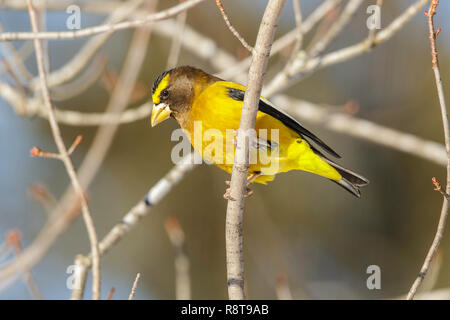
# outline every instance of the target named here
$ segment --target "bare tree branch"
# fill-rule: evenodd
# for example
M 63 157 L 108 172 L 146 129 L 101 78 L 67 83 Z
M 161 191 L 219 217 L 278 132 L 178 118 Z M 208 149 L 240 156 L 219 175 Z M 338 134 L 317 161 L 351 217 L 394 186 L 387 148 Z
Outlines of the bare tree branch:
M 442 144 L 432 141 L 423 139 L 415 135 L 377 124 L 369 120 L 361 119 L 351 115 L 331 110 L 336 110 L 337 106 L 322 106 L 309 102 L 289 97 L 285 95 L 276 95 L 272 100 L 276 105 L 299 120 L 303 120 L 320 125 L 332 131 L 352 136 L 380 145 L 413 155 L 440 165 L 447 165 L 447 156 L 445 148 Z
M 106 33 L 97 35 L 87 40 L 81 49 L 69 61 L 59 68 L 51 72 L 48 76 L 48 84 L 50 88 L 56 87 L 69 81 L 78 75 L 89 62 L 91 59 L 114 33 L 112 32 L 108 32 Z M 105 20 L 105 24 L 112 24 L 117 23 L 128 17 L 139 8 L 143 1 L 144 0 L 132 0 L 124 3 L 110 14 Z M 30 84 L 31 88 L 36 88 L 38 84 L 37 82 L 37 78 L 34 78 Z
M 231 32 L 241 43 L 251 54 L 254 50 L 239 33 L 234 27 L 231 23 L 226 13 L 222 3 L 221 0 L 216 0 L 216 4 L 219 9 L 224 20 L 227 26 Z
M 371 50 L 375 47 L 391 39 L 406 23 L 410 21 L 415 14 L 430 0 L 418 0 L 406 10 L 385 28 L 381 31 L 377 33 L 374 40 L 370 40 L 366 39 L 359 43 L 321 56 L 312 57 L 305 62 L 299 61 L 291 66 L 289 74 L 279 75 L 270 81 L 268 85 L 264 87 L 263 94 L 266 96 L 270 96 L 281 91 L 312 74 L 314 72 L 329 66 L 346 61 L 350 59 L 363 54 Z
M 43 99 L 49 114 L 49 121 L 54 139 L 68 174 L 71 180 L 74 189 L 80 199 L 83 216 L 87 229 L 91 247 L 91 251 L 93 252 L 93 299 L 97 300 L 100 299 L 100 260 L 97 236 L 91 214 L 89 210 L 82 186 L 81 185 L 69 154 L 66 148 L 60 132 L 59 126 L 54 115 L 54 110 L 50 100 L 49 91 L 47 85 L 47 81 L 41 42 L 36 38 L 34 42 L 36 53 L 36 58 L 41 82 Z M 36 18 L 36 14 L 32 4 L 31 0 L 27 0 L 28 7 L 32 28 L 34 33 L 39 33 Z
M 377 29 L 378 28 L 374 27 L 373 28 L 369 30 L 368 41 L 369 45 L 372 46 L 373 46 L 375 40 L 376 32 L 377 34 Z M 380 11 L 383 4 L 383 0 L 377 0 L 376 7 L 377 5 L 380 9 Z
M 310 31 L 330 10 L 339 4 L 343 0 L 326 0 L 317 7 L 301 24 L 301 32 L 303 36 Z M 239 62 L 236 62 L 230 65 L 225 65 L 220 67 L 221 71 L 216 76 L 227 79 L 233 79 L 239 82 L 243 83 L 247 80 L 245 72 L 250 65 L 252 57 L 251 56 Z M 279 52 L 284 48 L 296 41 L 298 41 L 299 32 L 298 27 L 289 32 L 275 41 L 274 41 L 271 52 L 271 56 Z
M 436 9 L 439 3 L 439 0 L 432 0 L 427 14 L 429 30 L 429 37 L 431 49 L 432 63 L 440 105 L 443 124 L 445 143 L 448 160 L 447 163 L 447 178 L 445 195 L 450 193 L 450 127 L 448 119 L 446 104 L 442 81 L 440 73 L 438 54 L 436 47 L 436 38 L 440 31 L 440 28 L 435 32 L 434 17 L 436 13 Z M 412 300 L 418 288 L 421 284 L 426 275 L 434 257 L 439 247 L 445 228 L 448 215 L 449 203 L 447 196 L 444 196 L 444 198 L 438 225 L 432 244 L 428 252 L 419 274 L 413 284 L 408 294 L 407 299 Z
M 274 36 L 276 26 L 284 4 L 286 0 L 270 0 L 266 8 L 259 30 L 254 50 L 252 63 L 250 67 L 248 86 L 246 90 L 243 104 L 240 125 L 238 132 L 236 151 L 233 166 L 230 188 L 230 197 L 228 201 L 226 220 L 226 241 L 227 275 L 228 290 L 229 298 L 233 300 L 240 299 L 245 299 L 244 282 L 243 243 L 243 236 L 242 232 L 244 201 L 244 194 L 247 187 L 247 180 L 249 165 L 249 143 L 245 136 L 249 129 L 254 129 L 259 100 L 263 82 L 263 78 L 266 68 Z
M 177 300 L 191 300 L 191 284 L 189 272 L 189 258 L 186 252 L 185 235 L 183 230 L 178 220 L 174 216 L 166 219 L 164 223 L 166 231 L 172 244 L 174 248 L 175 254 L 175 294 Z
M 178 15 L 176 21 L 176 28 L 174 33 L 173 33 L 171 46 L 168 57 L 166 70 L 169 70 L 173 68 L 177 65 L 182 45 L 182 41 L 183 33 L 186 23 L 187 15 L 187 11 L 184 11 Z M 182 1 L 184 0 L 179 0 Z
M 137 273 L 135 280 L 133 284 L 133 286 L 130 293 L 128 300 L 133 300 L 134 297 L 136 292 L 137 287 L 140 277 L 140 273 Z
M 293 299 L 291 290 L 289 286 L 288 279 L 286 275 L 282 273 L 281 273 L 279 274 L 278 274 L 275 280 L 275 286 L 277 298 L 280 300 L 291 300 Z
M 101 255 L 105 254 L 137 225 L 140 220 L 148 214 L 153 206 L 155 205 L 171 191 L 173 187 L 181 181 L 186 174 L 192 170 L 195 166 L 193 162 L 192 155 L 189 155 L 184 158 L 175 166 L 161 179 L 153 186 L 150 189 L 143 199 L 140 201 L 125 214 L 121 222 L 115 225 L 106 235 L 101 241 L 99 246 Z M 92 264 L 92 256 L 90 253 L 88 257 L 81 256 L 85 259 L 82 264 L 82 269 L 87 270 Z M 73 290 L 72 296 L 79 296 L 79 291 L 83 290 L 85 283 L 85 278 L 78 289 Z
M 72 31 L 48 32 L 33 33 L 27 32 L 8 32 L 0 34 L 0 41 L 28 40 L 39 39 L 71 39 L 95 35 L 96 34 L 134 28 L 143 26 L 149 23 L 169 18 L 191 8 L 204 0 L 189 0 L 176 6 L 160 12 L 151 14 L 141 19 L 113 24 L 109 24 Z

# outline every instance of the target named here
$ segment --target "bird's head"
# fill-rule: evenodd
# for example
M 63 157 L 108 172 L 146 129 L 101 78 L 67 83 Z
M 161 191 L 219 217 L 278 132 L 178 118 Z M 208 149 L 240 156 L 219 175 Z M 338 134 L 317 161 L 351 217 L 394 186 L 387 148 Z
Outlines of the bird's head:
M 216 78 L 202 71 L 202 70 L 187 66 L 184 66 L 166 71 L 159 75 L 153 83 L 152 92 L 153 108 L 151 116 L 151 125 L 154 126 L 171 117 L 175 118 L 179 123 L 187 115 L 192 105 L 195 96 L 200 93 L 203 88 L 216 81 Z

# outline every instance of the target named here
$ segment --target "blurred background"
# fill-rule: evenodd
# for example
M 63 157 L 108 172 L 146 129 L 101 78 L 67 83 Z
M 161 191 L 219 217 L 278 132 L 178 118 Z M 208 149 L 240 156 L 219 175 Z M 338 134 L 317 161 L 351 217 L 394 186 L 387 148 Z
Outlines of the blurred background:
M 343 156 L 339 163 L 369 178 L 371 184 L 363 190 L 359 200 L 327 180 L 304 172 L 281 174 L 267 186 L 253 185 L 254 195 L 246 201 L 244 222 L 245 273 L 249 299 L 277 299 L 277 278 L 286 277 L 294 299 L 368 299 L 393 298 L 407 293 L 418 273 L 434 236 L 443 199 L 434 189 L 430 179 L 435 176 L 444 184 L 445 168 L 433 162 L 346 135 L 335 133 L 319 125 L 303 122 L 306 127 L 314 132 Z M 217 168 L 204 164 L 194 169 L 164 198 L 138 226 L 102 258 L 102 298 L 113 286 L 116 290 L 114 299 L 127 298 L 137 272 L 142 273 L 135 299 L 175 299 L 174 249 L 164 228 L 164 220 L 175 216 L 184 230 L 194 299 L 227 299 L 224 222 L 227 202 L 222 197 L 228 175 Z M 359 107 L 355 116 L 441 143 L 443 139 L 442 123 L 432 70 L 426 18 L 421 11 L 390 40 L 364 55 L 319 71 L 284 91 L 287 95 L 320 104 L 340 106 L 354 100 Z M 47 220 L 46 214 L 29 196 L 29 185 L 43 183 L 58 199 L 70 183 L 62 163 L 55 160 L 29 157 L 29 151 L 34 145 L 51 152 L 56 152 L 48 121 L 40 117 L 19 117 L 5 100 L 0 100 L 0 236 L 4 237 L 12 229 L 20 230 L 23 247 L 29 246 Z M 97 232 L 101 239 L 145 195 L 149 188 L 173 167 L 170 156 L 174 143 L 170 141 L 171 132 L 178 127 L 174 120 L 151 129 L 148 118 L 120 126 L 104 162 L 87 192 Z M 66 286 L 67 270 L 78 253 L 88 254 L 90 248 L 84 224 L 80 216 L 55 243 L 31 273 L 44 299 L 68 299 L 71 292 Z M 217 42 L 218 46 L 242 60 L 248 55 L 226 26 L 214 1 L 205 1 L 187 12 L 187 25 Z M 165 70 L 172 39 L 153 33 L 138 83 L 145 94 L 130 107 L 138 106 L 150 99 L 151 85 L 158 74 Z M 247 1 L 228 0 L 223 3 L 233 24 L 250 44 L 254 43 L 266 1 Z M 110 95 L 102 81 L 97 81 L 90 89 L 69 100 L 55 103 L 56 108 L 88 112 L 103 112 Z M 450 33 L 445 22 L 450 12 L 450 2 L 441 0 L 435 24 L 443 29 L 437 40 L 444 88 L 450 91 Z M 352 21 L 328 48 L 327 53 L 358 42 L 368 36 L 366 8 L 377 1 L 365 1 Z M 119 74 L 134 30 L 115 32 L 101 50 L 108 58 L 108 71 Z M 49 41 L 50 69 L 55 69 L 65 64 L 89 38 Z M 80 133 L 85 138 L 72 157 L 76 167 L 80 164 L 98 128 L 60 125 L 67 146 Z M 29 18 L 26 11 L 7 9 L 0 6 L 0 20 L 7 31 L 30 31 Z M 440 270 L 434 288 L 450 287 L 450 236 L 447 232 L 442 242 Z M 414 2 L 409 0 L 383 2 L 380 27 L 385 27 Z M 0 299 L 32 299 L 23 281 L 0 289 Z M 211 73 L 218 72 L 207 62 L 181 47 L 178 65 L 194 65 Z M 296 26 L 292 1 L 287 1 L 275 37 L 279 37 Z M 67 12 L 47 11 L 46 19 L 47 30 L 65 30 Z M 289 56 L 289 47 L 270 60 L 266 83 L 279 71 Z M 381 290 L 369 290 L 366 285 L 369 265 L 378 265 L 381 271 Z M 105 17 L 81 11 L 81 27 L 100 25 Z M 307 17 L 322 1 L 300 0 L 303 16 Z M 32 74 L 37 74 L 34 53 L 25 62 Z M 158 10 L 177 5 L 178 0 L 159 1 Z M 11 77 L 4 73 L 0 81 L 13 84 Z M 91 284 L 88 280 L 85 298 L 91 298 Z M 305 45 L 314 37 L 314 30 L 305 36 Z M 0 260 L 3 265 L 14 257 L 8 255 Z M 17 48 L 24 42 L 12 42 Z

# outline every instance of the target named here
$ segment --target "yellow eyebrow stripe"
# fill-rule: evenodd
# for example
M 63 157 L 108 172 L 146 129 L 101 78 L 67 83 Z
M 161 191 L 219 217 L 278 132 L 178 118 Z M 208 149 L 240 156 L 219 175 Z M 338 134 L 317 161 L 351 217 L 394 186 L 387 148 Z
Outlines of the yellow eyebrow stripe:
M 160 103 L 160 95 L 161 91 L 165 89 L 167 86 L 169 82 L 169 80 L 170 74 L 168 74 L 161 80 L 152 96 L 152 100 L 155 105 Z

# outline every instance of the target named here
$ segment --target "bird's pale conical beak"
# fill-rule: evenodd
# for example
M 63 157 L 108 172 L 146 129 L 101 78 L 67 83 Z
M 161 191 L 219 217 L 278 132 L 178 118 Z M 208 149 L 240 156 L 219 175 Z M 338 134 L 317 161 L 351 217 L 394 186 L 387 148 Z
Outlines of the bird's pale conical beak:
M 151 119 L 151 126 L 153 127 L 162 122 L 170 117 L 171 113 L 171 111 L 167 105 L 163 103 L 159 103 L 161 104 L 154 105 L 152 110 Z

